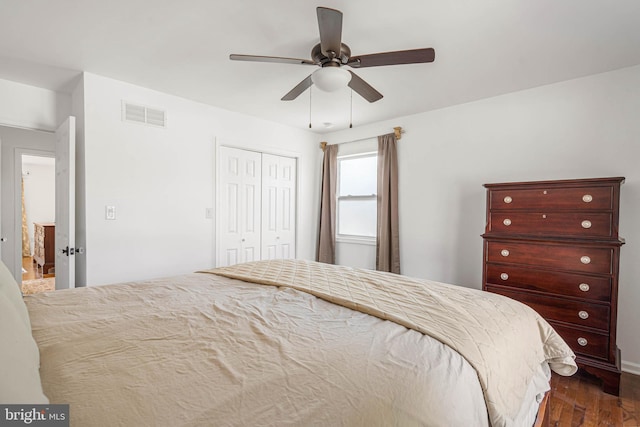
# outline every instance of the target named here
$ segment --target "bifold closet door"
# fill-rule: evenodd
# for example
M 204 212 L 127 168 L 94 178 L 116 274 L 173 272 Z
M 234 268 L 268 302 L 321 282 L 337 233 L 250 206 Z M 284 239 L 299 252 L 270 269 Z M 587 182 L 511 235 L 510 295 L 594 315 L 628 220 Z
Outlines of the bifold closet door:
M 263 259 L 277 259 L 296 258 L 296 233 L 297 159 L 229 147 L 220 147 L 219 151 L 218 168 L 219 190 L 217 210 L 218 219 L 217 234 L 217 266 L 223 266 Z
M 261 192 L 262 170 L 262 154 L 257 152 L 226 147 L 220 147 L 218 161 L 220 185 L 219 203 L 217 215 L 219 215 L 217 259 L 217 266 L 233 265 L 237 263 L 254 261 L 261 259 Z
M 262 248 L 261 259 L 280 259 L 295 258 L 296 230 L 295 224 L 296 218 L 296 159 L 262 153 Z

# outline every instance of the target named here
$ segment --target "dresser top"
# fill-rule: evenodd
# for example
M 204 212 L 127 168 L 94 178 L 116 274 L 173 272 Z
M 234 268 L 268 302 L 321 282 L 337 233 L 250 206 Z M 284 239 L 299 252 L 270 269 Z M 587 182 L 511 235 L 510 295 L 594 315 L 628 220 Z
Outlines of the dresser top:
M 497 187 L 518 186 L 520 187 L 525 186 L 536 187 L 553 185 L 571 186 L 600 185 L 620 184 L 624 182 L 625 177 L 609 177 L 605 178 L 572 179 L 558 180 L 534 181 L 499 183 L 490 183 L 484 184 L 484 187 L 489 188 Z

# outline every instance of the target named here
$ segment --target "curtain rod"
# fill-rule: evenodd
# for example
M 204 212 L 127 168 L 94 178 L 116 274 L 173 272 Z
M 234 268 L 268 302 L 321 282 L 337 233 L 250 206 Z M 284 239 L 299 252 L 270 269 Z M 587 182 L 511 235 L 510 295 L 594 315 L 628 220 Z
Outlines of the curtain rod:
M 400 140 L 401 138 L 402 133 L 404 133 L 404 130 L 399 125 L 398 127 L 393 127 L 396 140 Z M 328 142 L 324 141 L 320 143 L 320 147 L 324 152 L 328 144 Z M 364 138 L 356 140 L 350 141 L 346 141 L 338 144 L 354 142 L 360 141 L 372 138 L 374 137 L 369 137 L 371 138 Z

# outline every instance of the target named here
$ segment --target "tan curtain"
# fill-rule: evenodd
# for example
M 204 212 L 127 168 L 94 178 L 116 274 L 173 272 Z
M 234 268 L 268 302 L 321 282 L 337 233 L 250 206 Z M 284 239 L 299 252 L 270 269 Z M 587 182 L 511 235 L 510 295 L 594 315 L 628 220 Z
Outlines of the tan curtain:
M 337 159 L 338 145 L 327 145 L 324 152 L 322 172 L 321 206 L 320 213 L 319 235 L 317 253 L 317 261 L 331 264 L 335 264 L 335 245 L 336 223 L 336 201 Z
M 22 200 L 22 256 L 27 257 L 31 256 L 31 251 L 29 235 L 26 210 L 25 206 L 24 183 L 24 178 L 21 182 Z
M 377 228 L 376 251 L 376 270 L 385 271 L 400 274 L 399 228 L 398 209 L 398 176 L 397 143 L 395 133 L 378 136 L 378 171 L 377 194 Z

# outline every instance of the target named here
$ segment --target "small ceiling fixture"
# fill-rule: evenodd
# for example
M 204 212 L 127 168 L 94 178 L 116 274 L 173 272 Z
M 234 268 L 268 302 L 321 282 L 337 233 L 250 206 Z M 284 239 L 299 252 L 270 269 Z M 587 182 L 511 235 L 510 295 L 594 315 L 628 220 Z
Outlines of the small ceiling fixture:
M 333 92 L 346 87 L 351 80 L 351 74 L 345 69 L 337 67 L 327 66 L 314 71 L 311 76 L 311 79 L 314 85 L 319 89 L 326 92 Z

